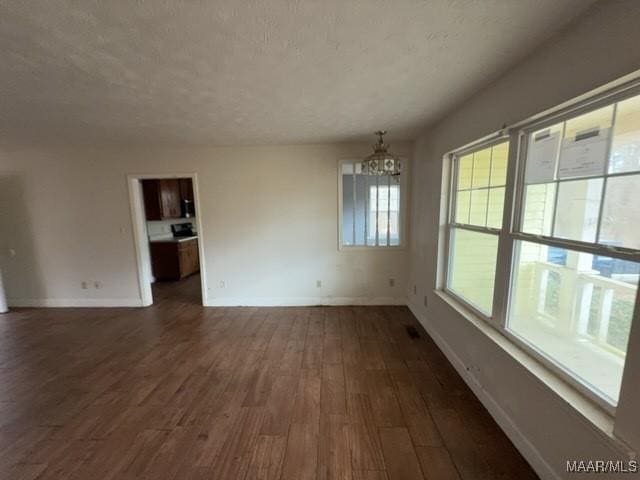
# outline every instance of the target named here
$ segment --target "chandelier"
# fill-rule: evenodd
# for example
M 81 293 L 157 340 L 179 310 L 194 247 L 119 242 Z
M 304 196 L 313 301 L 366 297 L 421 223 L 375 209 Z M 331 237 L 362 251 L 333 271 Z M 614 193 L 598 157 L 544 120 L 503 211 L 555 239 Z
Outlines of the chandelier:
M 374 153 L 366 157 L 362 162 L 362 173 L 367 175 L 388 176 L 399 176 L 401 172 L 401 162 L 400 158 L 388 152 L 389 145 L 384 143 L 383 136 L 388 132 L 384 131 L 374 132 L 379 138 L 377 143 L 372 146 Z

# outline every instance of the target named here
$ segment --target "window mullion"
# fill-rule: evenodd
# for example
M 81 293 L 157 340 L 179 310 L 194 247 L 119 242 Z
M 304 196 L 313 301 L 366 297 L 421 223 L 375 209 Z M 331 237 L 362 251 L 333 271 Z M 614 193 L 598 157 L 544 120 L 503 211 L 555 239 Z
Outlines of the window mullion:
M 376 175 L 376 227 L 375 234 L 376 236 L 375 241 L 375 245 L 379 247 L 379 179 L 379 175 Z
M 353 245 L 357 245 L 357 237 L 356 233 L 357 231 L 356 227 L 357 211 L 357 187 L 356 166 L 356 162 L 353 162 L 352 165 L 353 171 L 352 169 L 353 175 L 352 179 L 353 197 L 353 207 L 352 211 L 353 219 L 353 223 L 352 227 L 353 233 Z
M 554 196 L 553 209 L 550 230 L 550 235 L 553 236 L 555 232 L 556 215 L 558 202 L 559 191 L 560 185 L 558 173 L 559 169 L 560 159 L 560 153 L 556 157 L 555 169 L 554 174 Z M 561 151 L 562 147 L 562 143 L 564 139 L 566 132 L 566 121 L 564 121 L 562 125 L 562 129 L 560 139 L 560 146 L 559 150 Z M 523 182 L 523 190 L 524 188 L 524 180 Z M 526 137 L 529 138 L 530 135 Z M 522 231 L 522 225 L 521 228 Z
M 494 291 L 492 322 L 501 328 L 506 328 L 507 317 L 511 279 L 511 269 L 513 253 L 513 239 L 510 234 L 512 228 L 513 214 L 516 201 L 516 187 L 517 171 L 519 134 L 514 132 L 510 134 L 506 184 L 502 223 L 502 227 L 499 234 L 495 284 Z
M 370 194 L 369 177 L 368 173 L 363 175 L 364 187 L 364 246 L 368 246 L 369 224 L 369 206 Z
M 469 206 L 467 218 L 467 223 L 471 223 L 471 208 L 473 204 L 474 185 L 475 161 L 475 152 L 473 152 L 472 155 L 471 170 L 471 174 L 469 186 Z M 459 168 L 459 161 L 458 163 L 458 170 Z M 456 195 L 457 197 L 457 192 Z
M 609 165 L 615 130 L 615 123 L 618 103 L 614 103 L 612 111 L 611 127 L 607 147 L 605 160 L 604 175 L 600 201 L 598 217 L 596 231 L 595 242 L 599 244 L 600 238 L 601 226 L 607 188 Z
M 496 146 L 491 146 L 490 149 L 489 173 L 488 179 L 487 192 L 487 196 L 485 208 L 485 217 L 484 222 L 485 226 L 488 226 L 488 220 L 489 204 L 491 196 L 491 187 L 492 171 L 493 161 L 494 147 Z
M 510 218 L 511 224 L 505 226 L 510 232 L 517 231 L 522 231 L 524 221 L 523 212 L 525 197 L 524 178 L 526 165 L 523 161 L 520 165 L 516 165 L 516 172 L 515 177 L 513 180 L 514 184 L 519 186 L 515 190 L 512 201 L 513 207 L 513 212 Z M 526 158 L 528 147 L 527 140 L 528 136 L 520 131 L 516 144 L 517 150 L 516 159 L 522 158 Z M 506 185 L 505 186 L 505 198 L 506 196 Z M 507 185 L 509 180 L 507 177 Z
M 451 161 L 451 178 L 449 196 L 449 208 L 447 220 L 448 225 L 455 222 L 455 216 L 456 206 L 458 199 L 457 197 L 458 193 L 455 187 L 456 187 L 458 174 L 458 166 L 459 164 L 458 157 L 452 157 L 450 161 Z
M 640 251 L 633 249 L 621 247 L 615 247 L 587 242 L 577 241 L 554 237 L 517 232 L 511 234 L 514 240 L 519 240 L 536 243 L 552 247 L 557 247 L 582 253 L 599 256 L 605 256 L 622 260 L 636 262 L 640 262 Z
M 454 218 L 454 212 L 456 207 L 457 195 L 455 187 L 457 180 L 458 173 L 457 170 L 458 160 L 457 156 L 451 155 L 449 157 L 449 177 L 447 197 L 448 198 L 446 215 L 445 238 L 445 249 L 444 247 L 445 263 L 444 274 L 441 278 L 441 288 L 448 289 L 451 264 L 451 246 L 452 234 L 451 236 L 452 225 Z
M 470 224 L 463 224 L 454 222 L 449 225 L 453 228 L 463 229 L 480 233 L 484 233 L 488 234 L 499 235 L 501 230 L 491 227 L 481 226 Z
M 387 240 L 386 245 L 389 246 L 390 244 L 390 230 L 391 212 L 390 208 L 391 190 L 391 177 L 389 174 L 388 178 L 387 193 Z

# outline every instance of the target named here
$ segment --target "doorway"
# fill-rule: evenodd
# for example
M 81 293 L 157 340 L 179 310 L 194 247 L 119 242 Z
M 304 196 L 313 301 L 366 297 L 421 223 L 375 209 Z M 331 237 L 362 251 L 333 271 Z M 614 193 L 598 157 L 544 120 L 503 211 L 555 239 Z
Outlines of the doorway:
M 141 305 L 147 306 L 160 302 L 172 302 L 206 304 L 206 278 L 204 267 L 203 234 L 201 224 L 201 206 L 198 193 L 197 174 L 158 174 L 128 175 L 128 182 Z

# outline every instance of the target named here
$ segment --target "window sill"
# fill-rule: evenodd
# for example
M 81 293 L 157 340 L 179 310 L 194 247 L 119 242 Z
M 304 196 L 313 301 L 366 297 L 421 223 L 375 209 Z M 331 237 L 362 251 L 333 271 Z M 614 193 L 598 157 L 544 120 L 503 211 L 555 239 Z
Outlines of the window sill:
M 613 434 L 614 424 L 614 417 L 595 403 L 590 399 L 511 340 L 500 331 L 445 291 L 435 289 L 434 293 L 450 307 L 472 324 L 498 346 L 533 375 L 549 390 L 555 394 L 570 413 L 576 416 L 599 435 L 603 437 L 624 455 L 629 455 L 633 450 Z
M 342 252 L 361 251 L 403 251 L 407 248 L 403 245 L 395 246 L 351 246 L 339 245 L 338 250 Z

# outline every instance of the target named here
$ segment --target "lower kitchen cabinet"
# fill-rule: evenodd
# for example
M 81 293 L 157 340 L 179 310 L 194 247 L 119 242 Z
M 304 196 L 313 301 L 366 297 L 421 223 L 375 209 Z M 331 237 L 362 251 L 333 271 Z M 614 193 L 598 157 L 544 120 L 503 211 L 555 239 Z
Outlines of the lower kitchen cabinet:
M 198 240 L 193 239 L 179 242 L 175 241 L 155 241 L 150 243 L 150 249 L 153 275 L 158 280 L 178 280 L 195 273 L 199 272 L 199 263 Z

